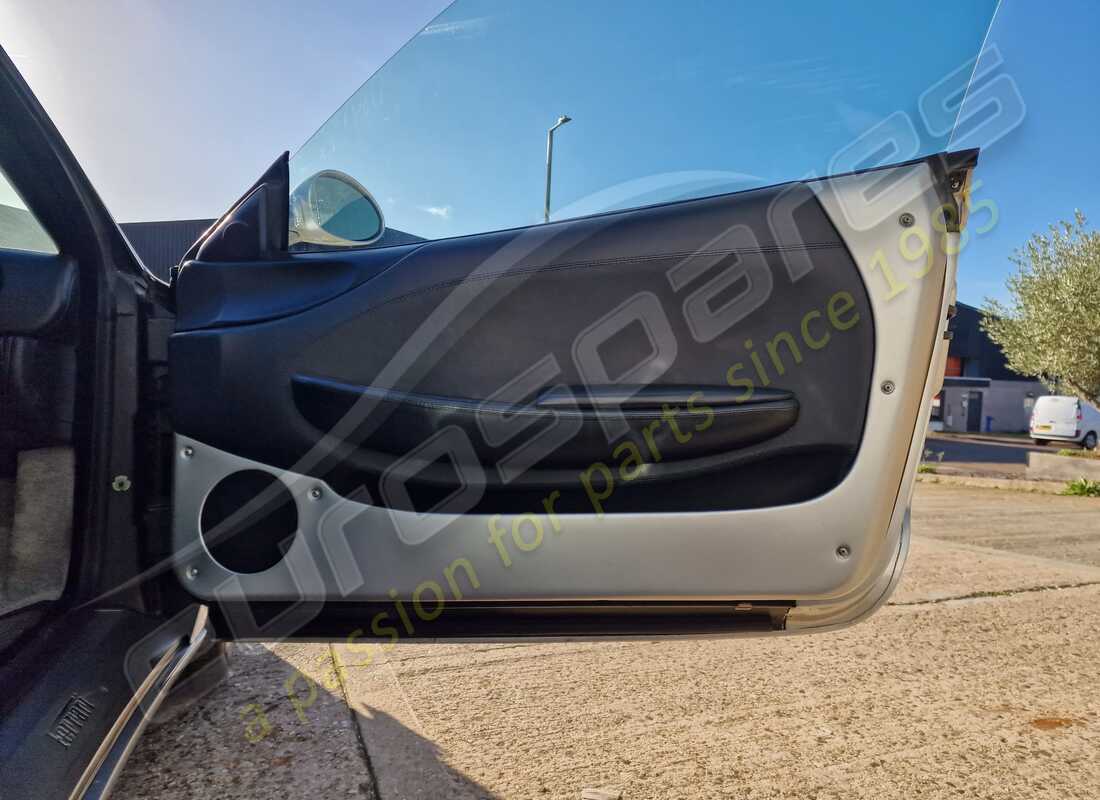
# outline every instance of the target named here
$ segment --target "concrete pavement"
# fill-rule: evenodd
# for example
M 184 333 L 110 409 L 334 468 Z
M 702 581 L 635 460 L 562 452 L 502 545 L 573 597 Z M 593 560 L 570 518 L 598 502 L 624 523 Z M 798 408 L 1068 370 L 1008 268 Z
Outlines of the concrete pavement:
M 966 543 L 1033 556 L 1038 556 L 1100 567 L 1100 502 L 1094 498 L 1072 497 L 1053 497 L 1036 494 L 970 489 L 951 486 L 922 486 L 918 490 L 913 511 L 913 531 L 919 536 L 932 536 L 941 540 Z M 920 569 L 919 562 L 913 561 L 911 566 Z
M 301 645 L 238 652 L 230 682 L 176 721 L 145 736 L 115 797 L 303 797 L 460 798 L 579 798 L 582 788 L 617 788 L 625 798 L 781 797 L 941 798 L 1097 797 L 1100 791 L 1100 542 L 1100 501 L 921 484 L 914 507 L 915 538 L 905 576 L 890 606 L 862 625 L 834 634 L 773 639 L 514 645 L 406 645 L 370 655 L 339 646 Z
M 377 799 L 358 731 L 343 694 L 333 682 L 329 647 L 322 645 L 275 645 L 248 644 L 231 646 L 231 678 L 197 705 L 165 725 L 146 730 L 111 797 L 147 800 L 198 798 L 308 798 L 315 800 L 334 798 Z M 316 692 L 311 693 L 304 676 L 311 679 Z

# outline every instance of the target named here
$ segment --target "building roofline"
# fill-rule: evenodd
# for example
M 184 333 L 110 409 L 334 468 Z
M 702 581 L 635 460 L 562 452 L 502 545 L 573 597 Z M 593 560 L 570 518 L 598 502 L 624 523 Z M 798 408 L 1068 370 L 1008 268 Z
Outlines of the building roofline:
M 129 226 L 179 224 L 197 224 L 202 223 L 211 224 L 217 221 L 217 218 L 192 218 L 190 219 L 168 220 L 159 220 L 135 222 L 121 222 L 120 225 Z

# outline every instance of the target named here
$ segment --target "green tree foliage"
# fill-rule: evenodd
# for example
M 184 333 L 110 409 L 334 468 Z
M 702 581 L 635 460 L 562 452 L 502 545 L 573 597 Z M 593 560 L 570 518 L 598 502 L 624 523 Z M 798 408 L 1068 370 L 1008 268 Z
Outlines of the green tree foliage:
M 1055 391 L 1072 393 L 1093 404 L 1100 405 L 1100 232 L 1087 229 L 1084 215 L 1078 211 L 1072 223 L 1064 221 L 1051 226 L 1049 235 L 1035 234 L 1011 259 L 1018 269 L 1006 280 L 1012 302 L 1008 306 L 988 298 L 983 309 L 982 327 L 1003 350 L 1010 368 L 1022 374 L 1039 376 Z

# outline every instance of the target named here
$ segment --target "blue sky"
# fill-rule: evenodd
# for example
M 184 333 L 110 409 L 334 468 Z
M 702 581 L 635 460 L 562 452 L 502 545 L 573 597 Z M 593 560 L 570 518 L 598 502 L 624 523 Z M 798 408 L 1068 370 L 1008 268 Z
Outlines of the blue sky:
M 951 126 L 930 133 L 919 118 L 917 99 L 930 84 L 972 59 L 982 44 L 994 3 L 970 2 L 949 31 L 927 16 L 898 27 L 897 9 L 847 13 L 842 6 L 863 6 L 863 0 L 837 0 L 789 12 L 770 5 L 682 1 L 674 15 L 664 5 L 578 0 L 514 4 L 491 0 L 463 0 L 451 7 L 370 79 L 292 160 L 292 185 L 327 167 L 356 176 L 380 201 L 390 227 L 434 239 L 535 224 L 543 217 L 545 130 L 563 112 L 574 120 L 556 136 L 553 210 L 558 218 L 769 185 L 876 165 L 859 157 L 834 159 L 870 126 L 902 109 L 917 136 L 893 162 L 944 150 Z M 900 119 L 886 130 L 905 127 Z
M 115 0 L 81 4 L 51 0 L 0 0 L 0 39 L 46 107 L 119 221 L 217 216 L 282 149 L 298 150 L 320 124 L 408 39 L 448 5 L 440 0 L 362 1 L 338 0 L 308 14 L 301 2 L 238 2 L 195 0 L 185 3 Z M 960 262 L 960 300 L 977 304 L 987 295 L 1002 297 L 1008 254 L 1034 232 L 1080 208 L 1100 219 L 1100 161 L 1092 152 L 1100 109 L 1093 101 L 1098 63 L 1094 39 L 1100 28 L 1100 5 L 1079 0 L 1037 4 L 1006 0 L 989 35 L 1027 108 L 1022 124 L 987 149 L 980 165 L 981 195 L 997 204 L 998 222 L 989 233 L 971 238 Z M 569 149 L 598 144 L 598 125 L 583 126 L 601 111 L 563 93 L 560 105 L 577 120 L 561 132 L 556 153 L 556 208 L 581 199 L 600 182 L 570 170 L 581 162 Z M 451 208 L 466 201 L 422 196 L 407 201 L 427 215 L 425 224 L 453 223 Z M 597 46 L 579 34 L 565 42 L 559 85 L 568 85 L 570 52 L 586 52 Z M 899 79 L 881 66 L 891 55 L 872 48 L 863 69 L 872 79 L 877 70 L 886 86 Z M 719 164 L 722 169 L 771 176 L 767 158 Z M 452 147 L 478 132 L 476 119 L 448 134 Z M 368 187 L 378 195 L 391 184 L 401 188 L 398 175 L 378 175 Z M 658 155 L 663 133 L 658 124 L 647 141 L 651 157 Z M 799 30 L 819 34 L 825 19 L 811 25 L 792 17 Z M 695 67 L 709 80 L 714 79 L 715 68 L 704 61 Z M 615 174 L 615 159 L 602 159 L 603 167 L 615 179 L 631 176 Z M 539 156 L 515 155 L 538 172 Z M 704 171 L 712 163 L 700 156 L 687 165 Z M 542 143 L 533 136 L 532 149 L 541 151 Z M 530 213 L 536 215 L 541 203 L 532 201 Z M 495 79 L 507 88 L 507 75 Z
M 1100 75 L 1100 4 L 1086 0 L 1059 0 L 1037 4 L 1010 0 L 1002 3 L 989 38 L 996 43 L 1028 109 L 1022 125 L 983 153 L 977 174 L 984 184 L 984 195 L 998 204 L 999 222 L 988 234 L 974 239 L 960 261 L 959 296 L 965 303 L 978 304 L 985 295 L 1005 299 L 1004 278 L 1013 268 L 1007 257 L 1035 232 L 1045 232 L 1048 225 L 1060 219 L 1072 219 L 1075 207 L 1085 212 L 1092 226 L 1100 225 L 1100 103 L 1096 103 L 1097 80 Z

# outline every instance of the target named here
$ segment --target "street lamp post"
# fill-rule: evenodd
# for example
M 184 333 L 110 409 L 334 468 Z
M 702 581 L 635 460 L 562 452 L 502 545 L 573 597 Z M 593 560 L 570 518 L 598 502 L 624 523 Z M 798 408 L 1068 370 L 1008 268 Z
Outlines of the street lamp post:
M 547 138 L 546 173 L 544 214 L 544 222 L 549 222 L 550 214 L 551 185 L 553 147 L 553 138 L 555 130 L 565 124 L 571 121 L 570 117 L 566 115 L 561 115 L 555 124 L 548 129 Z

